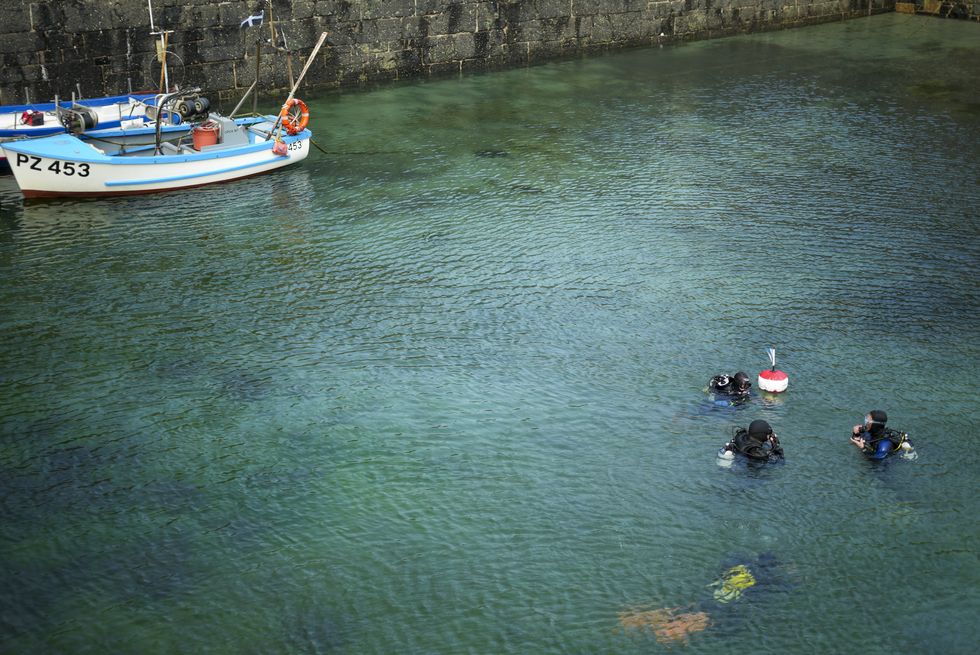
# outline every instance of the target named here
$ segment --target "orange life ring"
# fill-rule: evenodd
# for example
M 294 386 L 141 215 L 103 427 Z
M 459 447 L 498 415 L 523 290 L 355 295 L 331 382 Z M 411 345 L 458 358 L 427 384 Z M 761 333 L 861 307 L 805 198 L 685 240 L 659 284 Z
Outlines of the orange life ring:
M 289 135 L 294 135 L 305 129 L 309 121 L 310 114 L 307 106 L 302 100 L 294 98 L 288 101 L 283 105 L 279 116 L 285 129 Z M 298 112 L 292 111 L 294 107 L 298 107 Z

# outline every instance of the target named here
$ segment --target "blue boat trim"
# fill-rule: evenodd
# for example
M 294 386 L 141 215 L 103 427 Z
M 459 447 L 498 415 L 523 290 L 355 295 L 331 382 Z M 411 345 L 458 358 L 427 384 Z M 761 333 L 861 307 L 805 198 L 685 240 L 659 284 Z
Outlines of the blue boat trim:
M 211 170 L 201 173 L 180 175 L 160 178 L 129 180 L 108 181 L 103 184 L 108 187 L 134 185 L 152 184 L 170 182 L 196 178 L 200 178 L 227 173 L 272 163 L 278 161 L 288 161 L 289 157 L 276 157 L 265 160 L 217 170 Z
M 103 106 L 120 103 L 126 103 L 132 98 L 141 102 L 148 103 L 156 97 L 156 93 L 147 93 L 139 94 L 130 94 L 75 100 L 75 104 L 93 107 Z M 52 101 L 18 105 L 0 105 L 0 113 L 21 113 L 26 110 L 45 111 L 52 111 L 56 104 Z M 58 104 L 61 108 L 70 109 L 72 105 L 72 100 L 61 99 Z
M 97 164 L 122 165 L 164 165 L 231 157 L 270 148 L 271 142 L 263 142 L 211 152 L 204 152 L 186 155 L 172 155 L 137 157 L 127 157 L 104 155 L 90 148 L 90 144 L 68 134 L 61 134 L 44 138 L 5 142 L 3 146 L 6 151 L 67 161 Z M 294 136 L 283 135 L 282 140 L 287 144 L 311 138 L 312 134 L 308 129 Z

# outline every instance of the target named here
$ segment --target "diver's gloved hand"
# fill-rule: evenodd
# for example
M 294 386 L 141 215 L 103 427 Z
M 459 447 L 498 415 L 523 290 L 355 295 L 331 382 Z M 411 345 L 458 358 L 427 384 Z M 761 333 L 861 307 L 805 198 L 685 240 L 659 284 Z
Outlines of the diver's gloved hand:
M 779 458 L 785 457 L 776 433 L 771 433 L 767 439 L 769 446 L 770 458 L 774 457 Z

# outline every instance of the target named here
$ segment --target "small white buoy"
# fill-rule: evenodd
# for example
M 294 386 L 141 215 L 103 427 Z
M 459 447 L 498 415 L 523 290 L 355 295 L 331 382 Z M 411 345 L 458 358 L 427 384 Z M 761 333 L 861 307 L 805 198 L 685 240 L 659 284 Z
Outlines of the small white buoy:
M 758 387 L 764 391 L 774 393 L 780 393 L 785 391 L 788 386 L 788 375 L 784 372 L 775 368 L 775 349 L 770 347 L 767 351 L 771 362 L 771 368 L 760 372 L 758 378 Z

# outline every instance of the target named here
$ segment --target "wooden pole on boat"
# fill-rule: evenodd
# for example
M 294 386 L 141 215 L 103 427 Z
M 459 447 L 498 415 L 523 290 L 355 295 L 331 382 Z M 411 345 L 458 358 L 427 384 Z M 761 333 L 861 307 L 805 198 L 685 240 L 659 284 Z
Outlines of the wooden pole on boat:
M 267 0 L 269 15 L 270 41 L 273 49 L 277 48 L 276 41 L 276 37 L 274 24 L 274 20 L 272 12 L 272 4 L 271 0 Z
M 291 55 L 290 51 L 286 48 L 285 53 L 287 68 L 287 72 L 291 86 L 293 83 L 294 78 L 293 75 L 293 71 L 291 63 Z
M 267 0 L 269 15 L 269 20 L 271 40 L 271 46 L 274 51 L 281 51 L 285 53 L 288 77 L 290 86 L 294 85 L 294 78 L 292 69 L 290 52 L 286 46 L 284 34 L 283 39 L 283 48 L 278 47 L 274 18 L 273 13 L 272 0 Z
M 163 32 L 160 36 L 160 41 L 161 49 L 158 54 L 158 58 L 161 63 L 160 88 L 161 93 L 165 93 L 169 92 L 169 82 L 167 72 L 166 59 L 166 55 L 168 40 L 168 32 Z
M 300 74 L 298 78 L 293 86 L 287 99 L 287 101 L 292 100 L 298 87 L 301 83 L 313 62 L 319 50 L 322 46 L 328 34 L 325 30 L 321 34 L 318 41 Z
M 231 113 L 228 117 L 234 117 L 245 101 L 256 86 L 256 82 L 253 82 L 252 84 L 240 100 Z M 254 109 L 252 113 L 255 113 Z
M 257 86 L 260 76 L 260 66 L 261 50 L 262 48 L 260 39 L 256 41 L 256 66 L 255 81 L 252 86 Z M 253 97 L 253 103 L 252 112 L 253 114 L 257 113 L 257 101 L 258 95 L 257 91 Z
M 292 88 L 284 104 L 285 107 L 294 97 L 296 91 L 301 83 L 328 35 L 326 31 L 321 33 L 317 43 L 306 62 L 306 63 L 299 76 Z M 275 131 L 281 128 L 282 115 L 281 112 L 274 126 L 270 133 Z
M 306 60 L 306 64 L 303 69 L 289 93 L 289 97 L 285 99 L 287 103 L 296 95 L 296 91 L 306 75 L 306 71 L 310 70 L 310 66 L 312 66 L 318 52 L 320 52 L 320 48 L 327 39 L 327 32 L 320 32 L 320 40 L 316 42 L 316 45 L 310 54 L 310 58 Z
M 151 30 L 150 35 L 159 37 L 160 41 L 157 45 L 157 57 L 161 64 L 161 71 L 160 92 L 165 93 L 169 92 L 169 77 L 167 69 L 166 56 L 167 44 L 169 31 L 163 30 L 157 31 L 155 27 L 153 16 L 152 0 L 147 0 Z

